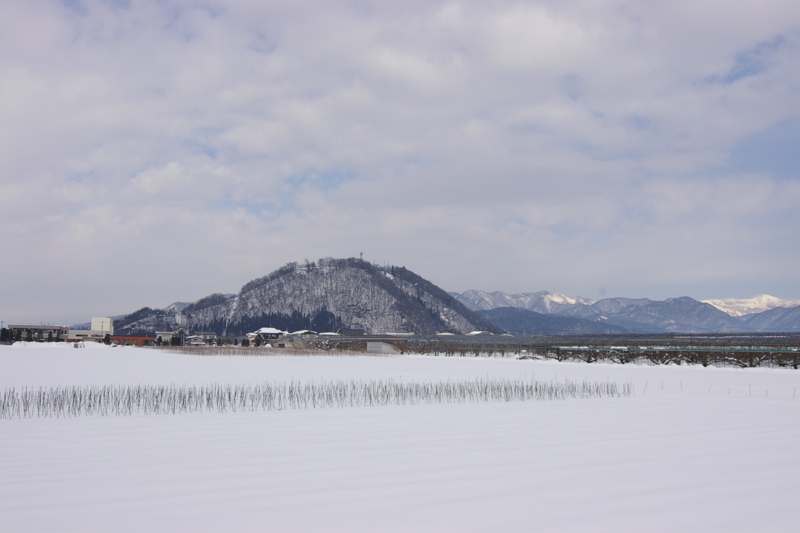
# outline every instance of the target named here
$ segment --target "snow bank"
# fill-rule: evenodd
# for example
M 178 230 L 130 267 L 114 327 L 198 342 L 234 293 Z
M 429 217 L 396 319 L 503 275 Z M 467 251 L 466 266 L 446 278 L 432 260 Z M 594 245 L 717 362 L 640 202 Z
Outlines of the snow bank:
M 789 370 L 601 365 L 507 360 L 418 357 L 199 357 L 132 348 L 65 350 L 0 347 L 0 387 L 66 384 L 258 382 L 388 378 L 409 381 L 497 377 L 561 381 L 604 379 L 635 383 L 636 397 L 561 401 L 399 406 L 287 411 L 0 421 L 0 531 L 370 531 L 575 531 L 726 531 L 795 531 L 800 517 L 796 444 L 800 438 L 800 399 L 792 398 L 800 373 Z

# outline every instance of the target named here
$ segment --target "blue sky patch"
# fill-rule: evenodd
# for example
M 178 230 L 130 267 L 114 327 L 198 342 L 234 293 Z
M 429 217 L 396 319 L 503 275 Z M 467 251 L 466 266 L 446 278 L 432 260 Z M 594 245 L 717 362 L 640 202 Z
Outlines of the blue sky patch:
M 778 50 L 788 42 L 785 37 L 779 35 L 770 41 L 759 43 L 754 47 L 741 53 L 737 54 L 734 65 L 725 75 L 716 77 L 712 80 L 726 85 L 734 83 L 744 78 L 755 76 L 766 70 L 770 65 L 770 57 Z
M 775 177 L 787 179 L 800 179 L 800 118 L 794 118 L 779 123 L 769 128 L 742 140 L 733 148 L 731 156 L 731 166 L 737 171 L 761 173 L 768 173 Z

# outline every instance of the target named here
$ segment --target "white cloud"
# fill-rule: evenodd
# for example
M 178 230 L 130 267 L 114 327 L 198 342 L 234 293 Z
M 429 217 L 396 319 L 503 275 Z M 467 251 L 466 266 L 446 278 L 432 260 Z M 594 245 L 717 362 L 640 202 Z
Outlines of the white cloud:
M 796 274 L 784 266 L 797 263 L 798 181 L 732 165 L 732 150 L 760 132 L 800 116 L 798 56 L 800 5 L 793 2 L 603 2 L 296 3 L 292 2 L 27 2 L 12 0 L 0 6 L 0 221 L 15 249 L 0 265 L 0 275 L 41 291 L 14 290 L 0 310 L 10 320 L 73 320 L 231 290 L 291 260 L 364 253 L 366 258 L 406 265 L 448 289 L 552 290 L 595 297 L 599 285 L 616 295 L 724 297 L 771 291 L 784 298 L 798 298 Z

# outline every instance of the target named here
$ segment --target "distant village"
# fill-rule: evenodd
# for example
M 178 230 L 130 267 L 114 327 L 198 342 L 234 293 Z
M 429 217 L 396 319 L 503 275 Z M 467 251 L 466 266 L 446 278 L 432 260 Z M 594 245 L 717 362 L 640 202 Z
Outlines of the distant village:
M 67 326 L 14 324 L 2 329 L 2 342 L 97 342 L 111 345 L 132 346 L 219 346 L 223 345 L 246 346 L 265 346 L 276 341 L 307 344 L 318 339 L 346 334 L 364 334 L 363 330 L 346 330 L 338 332 L 316 332 L 309 330 L 290 332 L 271 327 L 264 327 L 243 336 L 221 336 L 211 332 L 187 332 L 182 329 L 175 331 L 136 332 L 124 331 L 116 335 L 113 320 L 107 317 L 93 317 L 91 321 L 90 329 L 73 329 Z M 285 347 L 279 343 L 276 347 Z
M 257 347 L 291 350 L 328 350 L 332 349 L 381 354 L 396 354 L 411 351 L 419 353 L 436 352 L 451 353 L 513 352 L 524 353 L 522 339 L 508 333 L 498 334 L 483 330 L 477 330 L 462 334 L 443 332 L 432 335 L 419 335 L 408 332 L 389 332 L 368 334 L 364 329 L 342 328 L 334 332 L 330 331 L 318 332 L 306 329 L 291 332 L 268 326 L 260 328 L 243 336 L 225 336 L 211 332 L 178 330 L 174 331 L 133 331 L 124 329 L 116 333 L 113 320 L 106 317 L 96 317 L 91 320 L 90 329 L 75 329 L 64 326 L 42 325 L 10 325 L 2 330 L 2 343 L 27 342 L 68 342 L 80 347 L 87 342 L 103 343 L 112 346 L 156 347 Z
M 588 334 L 545 336 L 518 336 L 505 333 L 496 335 L 486 331 L 473 331 L 465 334 L 441 333 L 430 335 L 416 335 L 412 333 L 393 333 L 367 334 L 364 330 L 344 329 L 334 332 L 317 332 L 306 329 L 290 332 L 267 326 L 241 336 L 231 337 L 209 332 L 177 330 L 173 331 L 138 332 L 127 330 L 115 333 L 113 319 L 105 317 L 91 319 L 90 329 L 74 329 L 63 326 L 41 325 L 11 325 L 1 328 L 0 342 L 72 343 L 77 349 L 89 342 L 103 343 L 111 346 L 166 347 L 237 347 L 308 351 L 327 350 L 389 354 L 413 353 L 452 356 L 488 356 L 512 354 L 523 359 L 539 358 L 566 361 L 629 363 L 670 364 L 693 364 L 750 368 L 758 366 L 800 369 L 800 334 L 726 333 L 688 335 L 677 333 L 645 334 Z
M 341 329 L 335 332 L 326 331 L 318 332 L 306 329 L 290 332 L 271 327 L 262 327 L 243 336 L 224 336 L 211 332 L 178 330 L 149 332 L 124 330 L 116 333 L 113 320 L 107 317 L 93 317 L 89 329 L 75 329 L 65 326 L 20 324 L 13 324 L 1 329 L 0 342 L 7 344 L 17 342 L 59 342 L 74 343 L 77 348 L 89 341 L 115 346 L 135 346 L 139 347 L 182 346 L 190 347 L 219 346 L 256 347 L 291 349 L 326 349 L 334 346 L 354 348 L 351 344 L 355 341 L 362 346 L 360 351 L 379 353 L 397 353 L 396 340 L 413 337 L 413 333 L 386 333 L 379 335 L 367 335 L 363 329 Z M 475 331 L 471 335 L 491 333 Z

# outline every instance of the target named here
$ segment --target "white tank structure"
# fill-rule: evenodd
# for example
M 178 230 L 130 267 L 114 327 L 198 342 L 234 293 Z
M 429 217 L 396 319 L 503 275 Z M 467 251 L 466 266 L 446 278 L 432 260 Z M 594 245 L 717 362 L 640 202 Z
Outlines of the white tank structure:
M 107 317 L 93 317 L 91 320 L 91 330 L 93 335 L 97 335 L 99 334 L 102 338 L 105 334 L 114 335 L 114 328 L 112 319 Z

